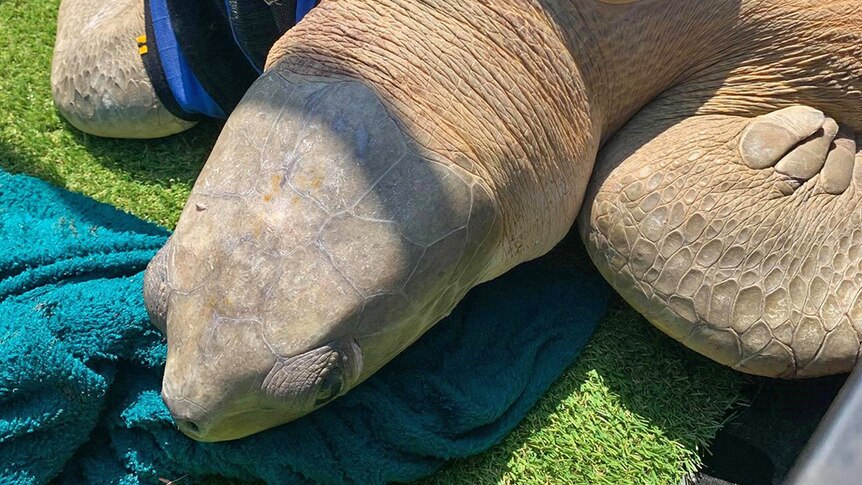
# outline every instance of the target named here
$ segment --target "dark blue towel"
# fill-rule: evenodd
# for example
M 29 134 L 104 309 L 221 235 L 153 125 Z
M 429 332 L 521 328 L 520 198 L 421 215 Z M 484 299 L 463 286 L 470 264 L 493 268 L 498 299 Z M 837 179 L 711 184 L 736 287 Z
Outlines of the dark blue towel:
M 203 444 L 189 440 L 175 429 L 158 394 L 165 349 L 161 336 L 149 326 L 142 300 L 142 270 L 169 233 L 107 206 L 25 176 L 12 176 L 0 170 L 0 483 L 43 483 L 56 477 L 61 483 L 156 483 L 159 477 L 176 478 L 189 473 L 189 481 L 207 475 L 264 480 L 270 483 L 377 483 L 413 480 L 430 474 L 446 460 L 485 451 L 509 432 L 583 348 L 605 308 L 608 290 L 596 272 L 560 264 L 553 258 L 530 263 L 472 291 L 455 312 L 365 384 L 318 412 L 296 422 L 235 442 Z

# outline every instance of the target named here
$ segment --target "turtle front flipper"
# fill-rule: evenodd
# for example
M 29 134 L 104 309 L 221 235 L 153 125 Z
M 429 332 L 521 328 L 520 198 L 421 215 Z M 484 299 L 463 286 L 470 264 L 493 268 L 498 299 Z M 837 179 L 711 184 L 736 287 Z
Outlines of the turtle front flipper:
M 690 117 L 656 126 L 654 121 L 663 108 L 655 105 L 638 116 L 603 151 L 581 216 L 580 229 L 594 262 L 622 296 L 661 330 L 693 349 L 721 363 L 752 374 L 785 377 L 809 377 L 850 371 L 859 356 L 862 324 L 862 155 L 856 152 L 856 135 L 816 109 L 796 105 L 752 118 L 714 115 Z
M 148 75 L 141 56 L 150 55 L 145 33 L 144 0 L 121 0 L 103 1 L 81 0 L 62 0 L 57 23 L 57 34 L 52 64 L 51 83 L 54 102 L 61 115 L 79 130 L 98 136 L 117 138 L 158 138 L 182 132 L 194 126 L 195 122 L 181 119 L 172 114 L 159 99 Z

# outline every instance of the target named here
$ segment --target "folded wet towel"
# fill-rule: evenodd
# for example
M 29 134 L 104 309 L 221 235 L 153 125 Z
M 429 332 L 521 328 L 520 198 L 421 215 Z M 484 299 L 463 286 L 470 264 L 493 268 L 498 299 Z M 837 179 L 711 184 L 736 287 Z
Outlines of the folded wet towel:
M 541 260 L 524 266 L 472 292 L 453 314 L 371 379 L 341 399 L 299 421 L 235 442 L 202 444 L 187 439 L 175 429 L 158 393 L 165 349 L 161 336 L 149 326 L 142 300 L 142 270 L 169 233 L 102 204 L 28 177 L 0 172 L 0 483 L 43 483 L 55 477 L 61 483 L 156 483 L 159 477 L 215 475 L 274 483 L 377 483 L 416 479 L 431 473 L 447 459 L 480 453 L 505 436 L 582 349 L 604 310 L 608 290 L 596 273 Z

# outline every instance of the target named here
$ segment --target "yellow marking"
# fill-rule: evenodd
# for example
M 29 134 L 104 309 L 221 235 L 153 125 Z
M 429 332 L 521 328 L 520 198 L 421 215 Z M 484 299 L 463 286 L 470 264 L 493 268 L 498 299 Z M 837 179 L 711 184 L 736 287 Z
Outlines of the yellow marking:
M 145 45 L 139 47 L 139 54 L 142 55 L 147 54 L 148 50 L 148 47 Z
M 140 44 L 145 44 L 147 39 L 146 35 L 145 34 L 136 38 L 137 43 Z

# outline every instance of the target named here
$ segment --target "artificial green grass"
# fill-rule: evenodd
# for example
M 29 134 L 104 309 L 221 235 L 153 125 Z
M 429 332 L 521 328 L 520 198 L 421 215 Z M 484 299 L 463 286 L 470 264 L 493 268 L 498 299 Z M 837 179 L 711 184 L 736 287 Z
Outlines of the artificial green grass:
M 454 462 L 425 482 L 432 484 L 543 483 L 674 484 L 697 467 L 709 442 L 740 398 L 744 377 L 693 354 L 657 331 L 623 303 L 616 301 L 581 359 L 558 381 L 519 427 L 497 446 L 481 456 Z M 155 141 L 106 140 L 84 135 L 60 119 L 51 104 L 49 77 L 55 18 L 59 0 L 0 0 L 0 167 L 8 171 L 26 173 L 111 204 L 169 228 L 174 226 L 192 185 L 221 126 L 215 122 L 204 123 L 185 134 Z

